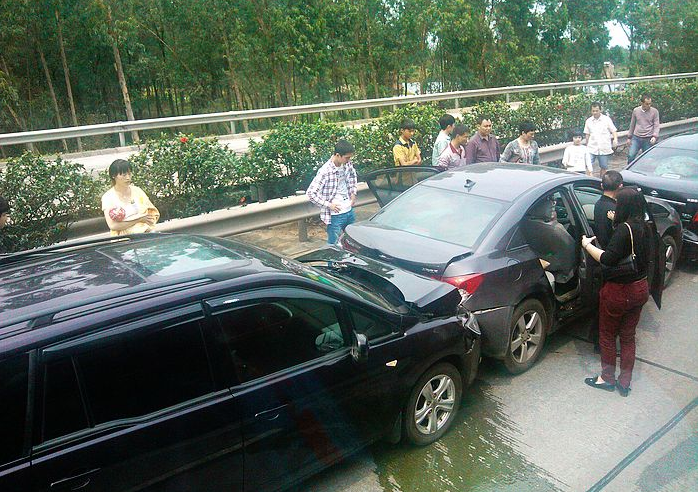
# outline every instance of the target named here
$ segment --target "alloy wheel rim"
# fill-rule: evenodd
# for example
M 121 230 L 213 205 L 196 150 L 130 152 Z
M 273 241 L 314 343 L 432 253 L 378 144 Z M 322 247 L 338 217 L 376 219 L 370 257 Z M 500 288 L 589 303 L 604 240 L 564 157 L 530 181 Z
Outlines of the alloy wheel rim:
M 414 415 L 414 421 L 417 429 L 421 434 L 428 435 L 434 434 L 443 428 L 453 412 L 455 405 L 455 385 L 452 379 L 448 375 L 441 374 L 433 377 L 424 385 L 415 404 Z
M 666 254 L 665 269 L 667 276 L 671 274 L 674 268 L 674 249 L 671 245 L 667 245 L 666 250 Z
M 512 334 L 511 343 L 511 353 L 514 360 L 518 363 L 525 363 L 535 356 L 539 349 L 542 337 L 542 319 L 537 311 L 528 311 L 522 315 L 516 323 Z

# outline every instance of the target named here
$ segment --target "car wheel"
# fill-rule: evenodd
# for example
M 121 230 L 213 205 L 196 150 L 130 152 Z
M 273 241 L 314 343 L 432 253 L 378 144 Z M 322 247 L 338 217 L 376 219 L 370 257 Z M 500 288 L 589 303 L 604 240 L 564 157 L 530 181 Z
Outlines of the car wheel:
M 406 405 L 404 412 L 404 433 L 411 443 L 418 445 L 427 445 L 436 441 L 446 432 L 453 422 L 460 404 L 462 393 L 462 380 L 460 372 L 450 363 L 441 363 L 432 367 L 421 376 L 413 388 Z
M 529 299 L 518 305 L 513 314 L 509 345 L 504 361 L 504 365 L 511 374 L 518 374 L 524 372 L 532 366 L 541 354 L 546 337 L 547 327 L 547 315 L 543 306 L 540 302 L 534 299 Z
M 678 259 L 676 254 L 677 252 L 677 246 L 675 241 L 673 237 L 669 235 L 665 235 L 662 239 L 666 247 L 666 260 L 665 273 L 664 284 L 666 288 L 671 278 L 676 265 Z

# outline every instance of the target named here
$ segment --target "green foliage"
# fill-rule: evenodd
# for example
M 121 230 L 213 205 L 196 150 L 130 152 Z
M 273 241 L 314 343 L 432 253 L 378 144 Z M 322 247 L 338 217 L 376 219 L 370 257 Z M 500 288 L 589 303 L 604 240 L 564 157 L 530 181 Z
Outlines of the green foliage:
M 82 165 L 65 161 L 59 158 L 54 161 L 27 153 L 18 158 L 10 159 L 4 172 L 0 176 L 0 194 L 6 197 L 10 203 L 12 224 L 3 230 L 0 236 L 5 251 L 12 252 L 52 244 L 66 239 L 68 226 L 77 220 L 99 210 L 99 186 L 85 171 Z
M 190 136 L 180 134 L 175 140 L 165 136 L 147 142 L 143 149 L 129 159 L 134 167 L 133 182 L 142 188 L 161 212 L 162 219 L 195 215 L 217 209 L 235 205 L 240 196 L 240 190 L 235 186 L 237 157 L 225 147 L 221 146 L 216 139 L 196 139 Z

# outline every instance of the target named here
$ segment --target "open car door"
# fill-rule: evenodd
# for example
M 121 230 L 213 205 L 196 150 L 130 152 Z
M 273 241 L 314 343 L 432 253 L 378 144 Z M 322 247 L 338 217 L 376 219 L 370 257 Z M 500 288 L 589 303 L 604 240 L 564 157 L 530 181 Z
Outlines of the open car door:
M 361 178 L 366 182 L 377 200 L 380 206 L 384 206 L 400 194 L 419 182 L 443 171 L 437 168 L 425 166 L 402 166 L 400 167 L 388 168 L 375 171 L 368 173 Z
M 654 300 L 658 308 L 661 309 L 662 294 L 665 286 L 666 262 L 666 245 L 658 233 L 656 225 L 653 220 L 648 222 L 651 233 L 649 244 L 649 249 L 647 273 L 650 294 Z

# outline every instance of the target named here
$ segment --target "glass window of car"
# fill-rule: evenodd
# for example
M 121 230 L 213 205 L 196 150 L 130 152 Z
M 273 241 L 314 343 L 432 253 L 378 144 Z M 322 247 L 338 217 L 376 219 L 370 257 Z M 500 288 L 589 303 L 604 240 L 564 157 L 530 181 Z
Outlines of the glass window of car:
M 244 383 L 318 358 L 348 346 L 347 341 L 341 329 L 335 307 L 329 303 L 312 299 L 295 298 L 267 299 L 215 315 L 215 319 L 221 328 L 226 345 L 233 361 L 239 382 Z
M 594 221 L 594 209 L 596 204 L 603 194 L 602 190 L 589 186 L 574 186 L 574 193 L 582 207 L 585 216 L 588 222 L 593 225 Z
M 24 443 L 26 428 L 25 423 L 27 414 L 28 372 L 28 356 L 24 355 L 0 361 L 0 401 L 2 420 L 0 424 L 0 465 L 8 463 L 22 457 L 24 449 Z
M 680 149 L 665 147 L 653 147 L 640 157 L 628 170 L 650 176 L 657 176 L 670 179 L 698 181 L 698 157 L 695 150 Z
M 174 325 L 152 326 L 146 332 L 125 334 L 114 341 L 78 354 L 74 358 L 79 369 L 85 392 L 95 424 L 142 416 L 203 396 L 214 391 L 214 383 L 199 322 L 195 320 Z
M 44 368 L 43 421 L 42 434 L 39 440 L 43 442 L 79 431 L 88 427 L 88 421 L 83 402 L 81 396 L 73 359 L 66 357 L 47 363 Z
M 474 195 L 431 187 L 425 184 L 408 190 L 370 220 L 376 224 L 451 243 L 466 247 L 471 247 L 476 244 L 503 210 L 505 206 L 502 202 Z
M 394 326 L 377 316 L 370 314 L 363 310 L 353 308 L 350 310 L 355 332 L 363 334 L 370 340 L 373 340 L 392 334 Z

